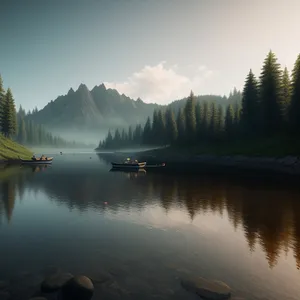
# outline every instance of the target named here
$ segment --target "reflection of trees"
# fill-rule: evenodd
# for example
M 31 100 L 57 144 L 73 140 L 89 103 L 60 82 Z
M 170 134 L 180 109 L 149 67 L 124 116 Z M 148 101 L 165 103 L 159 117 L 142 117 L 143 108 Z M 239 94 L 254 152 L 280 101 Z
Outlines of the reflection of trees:
M 140 211 L 146 207 L 159 205 L 167 215 L 174 208 L 180 208 L 186 212 L 192 221 L 200 215 L 211 213 L 227 219 L 235 230 L 242 229 L 250 250 L 254 251 L 255 247 L 260 247 L 264 252 L 271 268 L 275 266 L 279 256 L 292 250 L 300 269 L 300 213 L 299 192 L 290 188 L 286 189 L 265 185 L 261 186 L 256 182 L 240 182 L 214 178 L 202 177 L 190 175 L 157 174 L 150 172 L 143 176 L 129 174 L 129 178 L 122 172 L 108 172 L 104 170 L 92 170 L 88 168 L 80 170 L 76 169 L 54 169 L 50 171 L 44 172 L 43 176 L 27 176 L 26 183 L 20 178 L 12 183 L 3 183 L 1 189 L 6 194 L 3 209 L 6 213 L 7 218 L 11 217 L 14 201 L 14 189 L 16 184 L 20 196 L 24 192 L 25 186 L 35 190 L 42 189 L 48 194 L 49 198 L 61 205 L 66 205 L 71 209 L 75 208 L 81 211 L 91 209 L 113 213 L 117 213 L 120 209 L 128 211 L 133 208 Z M 103 204 L 108 201 L 108 205 Z
M 15 204 L 16 195 L 17 193 L 22 201 L 25 191 L 26 181 L 29 179 L 28 174 L 32 173 L 32 168 L 25 167 L 21 169 L 20 166 L 6 166 L 1 169 L 0 176 L 0 222 L 4 214 L 5 214 L 8 222 L 10 222 L 12 218 Z

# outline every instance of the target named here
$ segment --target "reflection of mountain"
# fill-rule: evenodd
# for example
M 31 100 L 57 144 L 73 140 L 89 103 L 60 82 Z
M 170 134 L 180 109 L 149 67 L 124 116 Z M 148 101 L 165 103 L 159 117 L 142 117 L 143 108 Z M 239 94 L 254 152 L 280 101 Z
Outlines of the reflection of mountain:
M 213 213 L 228 219 L 234 228 L 242 229 L 251 252 L 258 246 L 264 251 L 270 267 L 276 265 L 279 256 L 292 250 L 299 268 L 300 266 L 300 212 L 299 191 L 295 190 L 263 185 L 253 182 L 241 182 L 212 178 L 187 175 L 182 176 L 170 174 L 166 175 L 149 173 L 145 176 L 126 176 L 127 174 L 120 172 L 109 172 L 100 168 L 84 168 L 80 169 L 60 168 L 54 168 L 49 172 L 45 172 L 41 175 L 26 177 L 26 188 L 43 189 L 48 195 L 51 200 L 67 206 L 71 209 L 75 208 L 84 211 L 88 209 L 116 212 L 120 209 L 127 210 L 134 208 L 142 209 L 154 205 L 162 206 L 166 214 L 175 207 L 187 212 L 191 220 L 207 213 Z M 18 180 L 14 183 L 10 182 L 3 183 L 1 189 L 4 193 L 4 208 L 8 218 L 12 215 L 14 189 L 24 190 L 24 180 Z M 108 206 L 103 203 L 108 202 Z

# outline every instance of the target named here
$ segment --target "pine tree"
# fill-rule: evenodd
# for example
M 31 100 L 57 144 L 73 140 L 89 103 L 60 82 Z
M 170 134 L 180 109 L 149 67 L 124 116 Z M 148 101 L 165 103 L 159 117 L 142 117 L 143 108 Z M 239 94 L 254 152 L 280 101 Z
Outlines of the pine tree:
M 177 118 L 176 122 L 178 130 L 178 139 L 177 139 L 179 144 L 183 144 L 186 140 L 186 126 L 184 110 L 182 109 L 181 108 L 178 112 Z
M 281 72 L 279 64 L 277 63 L 277 59 L 274 53 L 271 50 L 265 59 L 260 78 L 260 102 L 262 121 L 263 130 L 266 135 L 274 135 L 282 129 L 282 123 L 283 119 L 282 112 L 280 107 L 281 101 Z
M 16 133 L 17 129 L 17 122 L 15 105 L 12 93 L 10 89 L 8 89 L 4 98 L 3 104 L 3 108 L 1 124 L 2 132 L 6 137 L 10 137 L 10 138 Z
M 151 143 L 151 124 L 150 117 L 148 117 L 143 130 L 143 144 L 148 145 L 152 144 Z
M 0 76 L 0 128 L 1 130 L 2 122 L 3 112 L 4 108 L 5 96 L 5 91 L 3 87 L 3 81 L 1 75 Z
M 233 138 L 234 132 L 234 111 L 232 105 L 228 105 L 226 110 L 225 121 L 225 134 L 227 139 L 230 140 Z
M 221 138 L 223 133 L 224 119 L 224 115 L 223 108 L 221 104 L 220 103 L 217 107 L 216 114 L 217 112 L 216 119 L 216 132 L 217 138 Z
M 289 112 L 289 116 L 290 130 L 293 133 L 297 133 L 295 134 L 300 135 L 300 54 L 299 54 L 295 63 L 292 73 L 292 83 L 291 88 L 292 86 L 291 95 L 291 100 Z
M 157 124 L 158 133 L 158 137 L 159 145 L 165 145 L 167 144 L 166 137 L 166 124 L 165 115 L 163 111 L 161 110 L 159 110 L 157 114 L 157 118 L 158 126 Z
M 259 119 L 258 120 L 259 108 L 259 98 L 258 84 L 256 79 L 254 75 L 251 69 L 246 79 L 242 97 L 241 119 L 241 123 L 246 134 L 257 134 L 258 125 Z
M 135 129 L 133 133 L 133 140 L 132 144 L 136 145 L 140 145 L 142 141 L 142 136 L 143 130 L 141 125 L 139 124 L 138 124 Z
M 158 111 L 154 110 L 153 114 L 152 123 L 152 144 L 155 145 L 159 145 L 160 143 L 160 130 L 158 116 Z
M 167 138 L 166 139 L 168 144 L 175 144 L 177 140 L 178 136 L 178 131 L 174 113 L 170 107 L 166 112 L 166 134 Z
M 18 142 L 24 145 L 25 143 L 26 145 L 27 140 L 26 127 L 25 123 L 24 118 L 21 117 L 18 124 L 19 128 L 18 129 L 18 134 L 17 138 Z
M 202 112 L 202 108 L 199 102 L 196 105 L 195 109 L 196 123 L 196 134 L 198 138 L 201 138 L 201 134 Z
M 196 134 L 196 120 L 195 105 L 196 107 L 195 98 L 193 92 L 191 91 L 190 95 L 187 100 L 185 107 L 185 111 L 186 127 L 186 132 L 188 141 L 191 143 L 195 140 Z
M 43 127 L 42 125 L 38 125 L 37 127 L 38 135 L 39 144 L 42 145 L 44 144 L 44 136 Z
M 209 134 L 209 130 L 210 116 L 210 110 L 207 102 L 205 101 L 204 100 L 201 104 L 201 134 L 203 138 L 203 139 L 207 139 Z
M 113 145 L 113 138 L 110 130 L 109 129 L 108 134 L 106 138 L 106 146 L 108 149 L 112 147 Z
M 126 146 L 127 140 L 127 135 L 124 129 L 123 128 L 121 135 L 122 145 L 123 147 Z
M 214 102 L 212 102 L 210 106 L 210 114 L 209 131 L 209 135 L 210 139 L 214 140 L 216 136 L 217 132 L 217 110 L 216 103 Z
M 114 147 L 119 148 L 121 143 L 121 136 L 118 128 L 117 130 L 116 128 L 115 132 L 113 140 L 114 140 Z
M 130 145 L 132 143 L 133 137 L 132 127 L 130 126 L 129 126 L 127 138 L 128 138 L 127 143 L 127 145 Z
M 240 104 L 236 103 L 238 104 L 235 104 L 233 108 L 234 110 L 234 125 L 235 135 L 238 136 L 240 135 L 241 131 L 240 120 L 241 122 L 241 109 L 242 109 Z
M 283 118 L 285 123 L 289 122 L 288 121 L 288 115 L 291 99 L 291 84 L 289 76 L 289 73 L 286 67 L 284 68 L 282 79 L 282 87 L 281 89 L 282 93 L 281 98 L 282 96 L 281 102 L 281 106 Z

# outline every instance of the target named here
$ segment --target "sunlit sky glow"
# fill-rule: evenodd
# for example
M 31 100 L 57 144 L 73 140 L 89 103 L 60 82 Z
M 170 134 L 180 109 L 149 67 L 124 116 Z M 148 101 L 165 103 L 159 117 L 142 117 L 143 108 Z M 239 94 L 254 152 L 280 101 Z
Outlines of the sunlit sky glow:
M 62 0 L 45 1 L 31 0 L 0 0 L 0 72 L 3 78 L 5 87 L 12 87 L 17 105 L 22 104 L 25 108 L 42 107 L 59 95 L 66 94 L 70 87 L 76 90 L 80 83 L 85 83 L 90 89 L 103 82 L 110 87 L 135 99 L 139 97 L 145 101 L 164 104 L 187 95 L 191 89 L 197 94 L 227 94 L 235 86 L 240 90 L 250 67 L 258 76 L 264 59 L 270 48 L 274 51 L 283 67 L 287 66 L 290 70 L 300 50 L 299 30 L 300 26 L 300 0 L 294 0 L 164 0 L 160 1 L 140 0 Z

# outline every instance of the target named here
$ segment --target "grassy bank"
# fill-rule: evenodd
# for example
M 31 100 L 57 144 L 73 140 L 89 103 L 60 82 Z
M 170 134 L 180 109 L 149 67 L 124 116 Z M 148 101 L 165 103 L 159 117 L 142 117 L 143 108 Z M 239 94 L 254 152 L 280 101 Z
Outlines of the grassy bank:
M 10 161 L 18 159 L 19 156 L 23 158 L 27 159 L 31 157 L 33 153 L 29 150 L 23 146 L 11 140 L 4 137 L 0 133 L 0 161 Z

